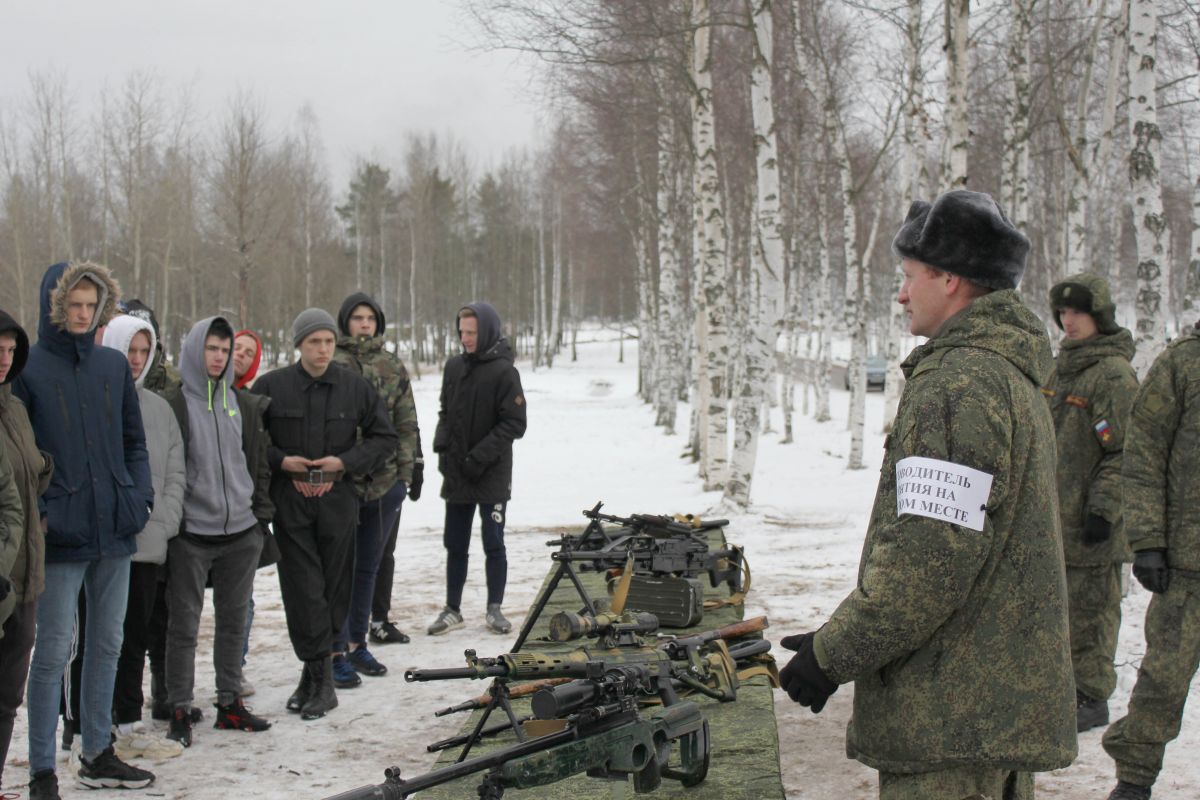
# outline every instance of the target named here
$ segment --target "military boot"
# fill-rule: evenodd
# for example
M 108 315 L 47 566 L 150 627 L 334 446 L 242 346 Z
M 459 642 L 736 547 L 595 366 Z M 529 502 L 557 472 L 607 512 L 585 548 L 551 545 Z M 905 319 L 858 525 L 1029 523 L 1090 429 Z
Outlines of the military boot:
M 306 669 L 310 672 L 311 690 L 308 700 L 303 704 L 301 711 L 301 718 L 305 720 L 312 720 L 322 717 L 330 710 L 337 707 L 338 702 L 334 687 L 332 671 L 332 657 L 328 655 L 321 659 L 317 659 L 306 662 Z
M 1107 701 L 1092 698 L 1077 690 L 1077 732 L 1083 732 L 1100 726 L 1107 725 L 1109 721 L 1109 711 Z
M 1151 796 L 1151 787 L 1147 786 L 1141 786 L 1118 780 L 1117 785 L 1108 797 L 1108 800 L 1150 800 Z
M 296 689 L 286 702 L 286 709 L 291 712 L 300 713 L 304 705 L 308 700 L 312 691 L 312 682 L 311 675 L 306 662 L 302 670 L 300 681 Z

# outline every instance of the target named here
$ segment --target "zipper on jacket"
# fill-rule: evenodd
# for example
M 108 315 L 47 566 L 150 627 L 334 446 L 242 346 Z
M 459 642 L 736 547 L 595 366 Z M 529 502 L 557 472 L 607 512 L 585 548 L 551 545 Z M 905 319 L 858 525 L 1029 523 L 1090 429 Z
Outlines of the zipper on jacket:
M 65 431 L 70 432 L 70 417 L 66 400 L 61 384 L 56 384 L 59 402 Z
M 105 379 L 104 388 L 106 413 L 108 421 L 111 427 L 113 421 L 113 413 L 110 390 L 110 383 Z
M 225 473 L 225 468 L 219 430 L 218 410 L 212 405 L 212 392 L 213 382 L 209 378 L 209 409 L 213 418 L 218 452 L 218 460 L 220 468 L 222 485 L 222 501 L 225 507 L 225 521 L 223 527 L 224 535 L 229 535 L 229 501 Z

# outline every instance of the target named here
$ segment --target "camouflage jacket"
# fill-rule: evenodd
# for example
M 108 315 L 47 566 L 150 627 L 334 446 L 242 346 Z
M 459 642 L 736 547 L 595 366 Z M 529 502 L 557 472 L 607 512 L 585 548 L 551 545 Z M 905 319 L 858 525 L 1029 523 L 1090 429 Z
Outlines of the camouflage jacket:
M 355 479 L 356 489 L 361 499 L 369 500 L 377 499 L 387 492 L 398 480 L 411 483 L 414 460 L 421 457 L 420 434 L 417 419 L 414 399 L 407 370 L 399 358 L 385 349 L 383 337 L 352 337 L 341 335 L 333 359 L 366 378 L 383 399 L 391 422 L 399 437 L 399 446 L 391 458 L 368 478 Z
M 1043 391 L 1049 402 L 1057 439 L 1057 485 L 1066 564 L 1073 566 L 1098 566 L 1129 559 L 1121 522 L 1120 471 L 1128 414 L 1137 390 L 1137 379 L 1130 362 L 1135 348 L 1131 333 L 1123 328 L 1119 333 L 1094 336 L 1084 341 L 1064 340 L 1055 364 L 1055 371 Z M 1114 534 L 1108 543 L 1090 546 L 1083 542 L 1083 526 L 1089 514 L 1095 514 L 1114 524 Z
M 1067 767 L 1076 755 L 1075 696 L 1068 635 L 1065 575 L 1054 482 L 1055 458 L 1052 420 L 1040 390 L 1052 368 L 1050 345 L 1043 326 L 1010 289 L 984 295 L 945 323 L 934 338 L 913 350 L 902 366 L 907 378 L 893 430 L 889 437 L 855 590 L 846 597 L 814 639 L 818 663 L 836 683 L 855 681 L 854 712 L 847 731 L 847 755 L 884 772 L 923 772 L 974 764 L 1028 772 Z M 914 455 L 968 467 L 994 477 L 985 507 L 981 531 L 917 513 L 898 514 L 897 462 Z
M 1192 328 L 1171 343 L 1150 368 L 1135 399 L 1129 422 L 1123 466 L 1124 513 L 1127 536 L 1133 551 L 1166 547 L 1171 568 L 1200 572 L 1200 397 L 1200 331 Z
M 153 362 L 143 381 L 142 386 L 169 401 L 173 395 L 178 393 L 182 386 L 182 380 L 177 370 L 167 362 L 165 356 L 160 349 L 155 357 Z

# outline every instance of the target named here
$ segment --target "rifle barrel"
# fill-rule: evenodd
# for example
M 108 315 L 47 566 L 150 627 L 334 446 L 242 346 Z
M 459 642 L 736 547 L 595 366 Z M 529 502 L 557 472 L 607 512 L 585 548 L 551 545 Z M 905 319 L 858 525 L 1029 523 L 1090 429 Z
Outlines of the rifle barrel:
M 479 679 L 491 677 L 504 677 L 507 673 L 507 668 L 500 664 L 491 666 L 430 669 L 423 669 L 413 668 L 405 671 L 404 676 L 406 682 L 421 682 L 443 680 L 466 679 Z

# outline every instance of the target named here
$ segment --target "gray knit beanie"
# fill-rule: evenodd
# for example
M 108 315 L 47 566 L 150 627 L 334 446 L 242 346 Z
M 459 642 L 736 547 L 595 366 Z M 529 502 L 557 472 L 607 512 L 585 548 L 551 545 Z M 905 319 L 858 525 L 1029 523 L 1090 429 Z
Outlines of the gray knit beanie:
M 316 331 L 326 329 L 332 332 L 337 336 L 337 324 L 333 317 L 326 311 L 320 308 L 309 308 L 299 313 L 292 325 L 294 346 L 298 347 L 305 338 Z

